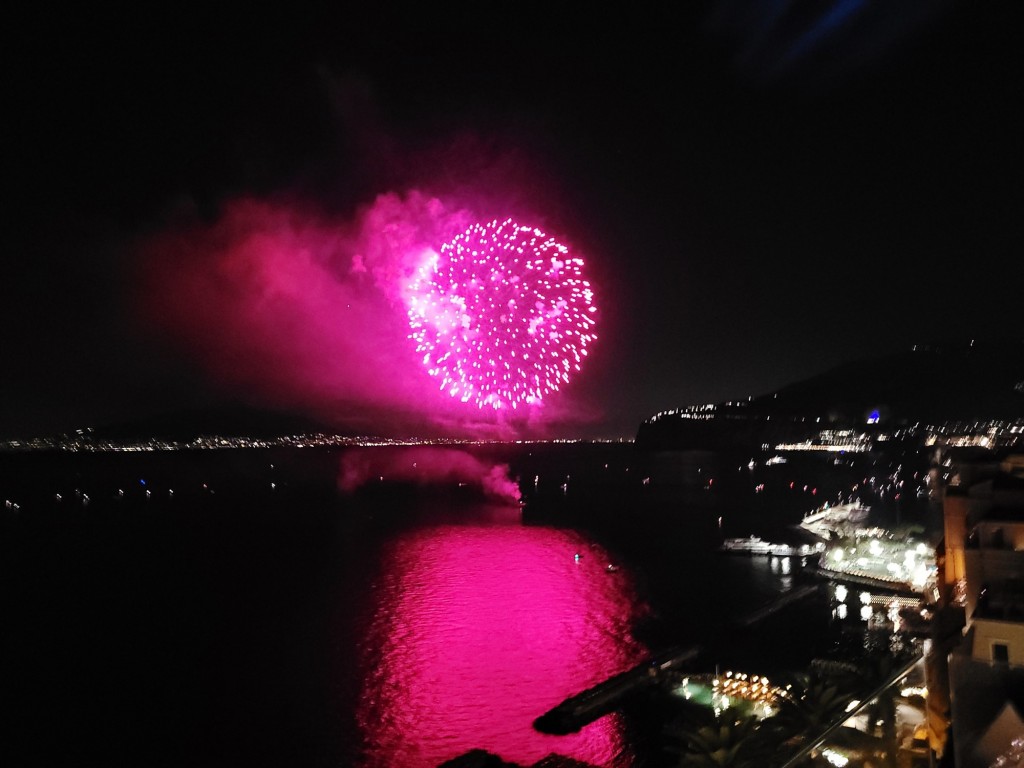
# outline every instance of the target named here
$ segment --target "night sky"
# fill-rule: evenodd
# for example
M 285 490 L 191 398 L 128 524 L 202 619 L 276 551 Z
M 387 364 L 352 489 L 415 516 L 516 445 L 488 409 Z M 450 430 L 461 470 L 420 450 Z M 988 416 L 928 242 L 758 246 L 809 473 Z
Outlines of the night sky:
M 685 10 L 516 3 L 423 8 L 412 15 L 391 9 L 300 12 L 287 4 L 275 12 L 193 13 L 184 8 L 26 16 L 4 26 L 4 268 L 0 292 L 0 436 L 44 434 L 221 403 L 239 402 L 347 421 L 369 414 L 396 435 L 458 429 L 458 414 L 438 422 L 412 410 L 389 420 L 390 400 L 364 402 L 374 375 L 405 379 L 390 365 L 373 366 L 364 352 L 345 359 L 336 348 L 380 345 L 368 320 L 304 334 L 310 277 L 296 267 L 289 284 L 291 317 L 279 318 L 258 276 L 213 256 L 220 238 L 236 238 L 228 212 L 242 200 L 258 207 L 262 222 L 315 221 L 313 243 L 334 242 L 331 258 L 305 253 L 320 277 L 349 263 L 345 254 L 385 195 L 407 211 L 420 197 L 488 217 L 515 214 L 565 241 L 586 260 L 600 311 L 596 342 L 583 370 L 537 421 L 512 427 L 511 435 L 631 437 L 641 420 L 664 408 L 757 395 L 844 362 L 926 343 L 1020 336 L 1024 304 L 1022 30 L 1014 2 L 742 2 L 684 3 Z M 335 288 L 317 284 L 324 305 Z

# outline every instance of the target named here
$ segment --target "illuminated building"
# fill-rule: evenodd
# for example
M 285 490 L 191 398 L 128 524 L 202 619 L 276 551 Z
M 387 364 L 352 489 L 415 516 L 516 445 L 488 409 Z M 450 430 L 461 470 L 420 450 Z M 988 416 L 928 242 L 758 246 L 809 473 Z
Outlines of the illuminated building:
M 944 499 L 946 546 L 945 576 L 948 600 L 965 606 L 966 625 L 961 642 L 954 648 L 949 660 L 949 677 L 952 707 L 953 740 L 958 768 L 993 765 L 996 758 L 1013 750 L 1013 726 L 1007 731 L 1006 723 L 1024 723 L 1024 475 L 1020 456 L 1010 456 L 996 464 L 988 456 L 958 464 Z

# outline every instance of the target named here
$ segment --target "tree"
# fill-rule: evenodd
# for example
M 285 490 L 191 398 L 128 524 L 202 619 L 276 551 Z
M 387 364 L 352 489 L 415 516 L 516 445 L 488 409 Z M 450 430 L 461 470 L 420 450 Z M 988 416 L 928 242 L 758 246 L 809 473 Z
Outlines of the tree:
M 795 687 L 788 696 L 780 700 L 778 713 L 770 719 L 771 726 L 793 738 L 802 738 L 814 735 L 824 730 L 834 723 L 844 712 L 850 696 L 842 686 L 830 679 L 811 674 L 800 676 L 801 684 Z
M 712 723 L 703 725 L 687 723 L 670 734 L 681 744 L 672 750 L 679 756 L 678 766 L 688 768 L 746 768 L 763 767 L 771 750 L 764 738 L 764 733 L 756 716 L 742 713 L 732 707 L 722 712 Z

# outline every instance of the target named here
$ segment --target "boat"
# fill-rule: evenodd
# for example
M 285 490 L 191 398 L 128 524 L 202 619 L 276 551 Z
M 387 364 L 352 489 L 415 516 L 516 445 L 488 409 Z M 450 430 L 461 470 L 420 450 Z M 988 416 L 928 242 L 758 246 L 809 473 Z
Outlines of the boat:
M 823 544 L 807 545 L 794 545 L 768 542 L 754 535 L 746 538 L 728 538 L 723 541 L 719 551 L 734 553 L 780 557 L 805 556 L 821 552 L 824 548 Z
M 799 527 L 827 541 L 833 531 L 837 531 L 841 528 L 852 525 L 857 526 L 866 520 L 870 512 L 870 507 L 862 505 L 859 501 L 835 506 L 827 505 L 805 516 L 800 523 Z

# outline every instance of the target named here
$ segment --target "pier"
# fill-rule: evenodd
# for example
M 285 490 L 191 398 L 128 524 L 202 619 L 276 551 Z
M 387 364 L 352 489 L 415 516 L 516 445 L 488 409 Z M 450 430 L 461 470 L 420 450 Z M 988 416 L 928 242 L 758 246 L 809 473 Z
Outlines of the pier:
M 916 588 L 906 581 L 902 580 L 882 578 L 864 573 L 856 573 L 845 570 L 832 569 L 820 566 L 816 567 L 809 566 L 804 569 L 807 573 L 829 580 L 861 586 L 893 593 L 898 595 L 913 596 L 922 599 L 924 588 Z
M 677 668 L 696 657 L 700 651 L 696 645 L 671 649 L 627 671 L 614 676 L 567 699 L 534 721 L 534 727 L 544 734 L 563 735 L 577 731 L 585 725 L 615 709 L 629 694 L 653 684 L 659 680 L 663 672 Z

